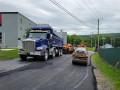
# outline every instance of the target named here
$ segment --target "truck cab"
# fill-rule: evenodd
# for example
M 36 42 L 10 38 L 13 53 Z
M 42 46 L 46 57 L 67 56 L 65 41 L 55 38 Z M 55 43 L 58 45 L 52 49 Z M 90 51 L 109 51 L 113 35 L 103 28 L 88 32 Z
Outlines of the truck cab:
M 29 37 L 22 41 L 22 45 L 23 44 L 19 50 L 20 58 L 23 60 L 27 60 L 25 59 L 29 56 L 34 57 L 43 57 L 43 60 L 48 60 L 48 58 L 50 55 L 53 59 L 56 56 L 61 56 L 62 54 L 63 39 L 62 39 L 53 33 L 53 29 L 49 26 L 50 27 L 32 27 L 30 32 Z

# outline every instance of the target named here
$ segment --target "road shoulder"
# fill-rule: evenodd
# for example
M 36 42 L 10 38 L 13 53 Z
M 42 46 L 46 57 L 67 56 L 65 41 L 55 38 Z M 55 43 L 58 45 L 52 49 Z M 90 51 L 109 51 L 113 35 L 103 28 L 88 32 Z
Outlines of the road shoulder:
M 3 73 L 13 70 L 23 67 L 30 64 L 31 63 L 26 62 L 28 63 L 22 62 L 18 57 L 17 59 L 7 60 L 0 60 L 0 74 Z
M 98 90 L 113 90 L 112 84 L 106 79 L 104 75 L 101 74 L 103 73 L 101 73 L 99 68 L 97 66 L 96 68 L 95 61 L 91 59 L 92 64 L 94 68 L 93 73 L 94 71 L 95 78 L 96 76 L 97 86 Z

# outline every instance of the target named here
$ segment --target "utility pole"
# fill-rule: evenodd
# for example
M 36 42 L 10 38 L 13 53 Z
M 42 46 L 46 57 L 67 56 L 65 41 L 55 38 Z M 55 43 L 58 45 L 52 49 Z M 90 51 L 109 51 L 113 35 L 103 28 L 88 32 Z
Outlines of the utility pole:
M 95 41 L 95 49 L 96 47 L 96 39 Z
M 103 47 L 104 45 L 104 38 L 103 40 Z
M 99 51 L 99 18 L 98 20 L 98 53 Z
M 112 36 L 111 38 L 111 46 L 112 44 Z
M 103 39 L 103 45 L 104 47 L 104 42 L 105 38 L 103 33 L 102 41 Z
M 93 33 L 92 31 L 91 38 L 91 49 L 92 47 L 92 40 L 93 36 L 92 38 L 93 34 Z
M 103 47 L 104 45 L 104 33 L 103 35 Z
M 114 47 L 115 45 L 115 37 L 114 39 Z

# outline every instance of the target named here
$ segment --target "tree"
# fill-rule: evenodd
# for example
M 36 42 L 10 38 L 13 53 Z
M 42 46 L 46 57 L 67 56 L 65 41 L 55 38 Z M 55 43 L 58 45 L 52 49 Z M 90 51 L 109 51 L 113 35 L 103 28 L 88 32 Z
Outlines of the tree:
M 75 44 L 75 41 L 76 35 L 74 34 L 75 35 L 71 35 L 70 38 L 70 44 L 73 44 L 71 45 Z
M 67 43 L 70 43 L 70 37 L 71 36 L 67 35 Z
M 81 37 L 75 37 L 74 41 L 75 45 L 79 45 L 82 40 Z
M 115 47 L 120 47 L 120 37 L 116 38 L 115 39 Z
M 27 28 L 25 33 L 24 38 L 28 38 L 29 36 L 29 34 L 31 30 L 30 28 Z

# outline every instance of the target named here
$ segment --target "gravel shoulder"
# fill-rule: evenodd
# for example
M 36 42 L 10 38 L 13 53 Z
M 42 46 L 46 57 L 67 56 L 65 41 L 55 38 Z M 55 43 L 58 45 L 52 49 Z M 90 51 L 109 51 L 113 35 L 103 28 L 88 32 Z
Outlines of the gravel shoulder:
M 96 78 L 97 84 L 97 86 L 98 90 L 113 90 L 113 86 L 112 85 L 103 74 L 102 76 L 102 73 L 101 73 L 99 68 L 97 67 L 96 66 L 94 61 L 92 60 L 91 59 L 92 64 L 94 67 L 94 74 Z
M 20 68 L 30 64 L 31 63 L 25 62 L 23 62 L 19 59 L 21 58 L 16 58 L 18 59 L 6 60 L 0 60 L 0 73 L 2 73 L 6 72 Z

